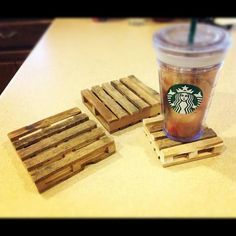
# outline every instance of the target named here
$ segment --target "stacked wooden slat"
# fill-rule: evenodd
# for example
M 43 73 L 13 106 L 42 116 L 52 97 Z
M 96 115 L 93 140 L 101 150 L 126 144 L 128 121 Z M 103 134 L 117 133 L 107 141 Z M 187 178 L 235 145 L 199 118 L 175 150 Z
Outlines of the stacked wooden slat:
M 100 86 L 93 86 L 90 90 L 88 89 L 81 91 L 82 98 L 84 103 L 95 116 L 107 130 L 111 133 L 128 126 L 136 123 L 140 121 L 144 118 L 152 117 L 160 113 L 160 98 L 158 93 L 154 90 L 143 83 L 134 76 L 133 75 L 122 79 L 118 80 L 111 81 L 110 83 L 104 83 Z
M 143 125 L 145 133 L 153 147 L 155 152 L 156 152 L 157 156 L 160 160 L 163 167 L 166 167 L 187 162 L 193 161 L 215 156 L 219 154 L 225 150 L 225 147 L 221 138 L 217 136 L 215 132 L 210 128 L 205 127 L 202 137 L 198 140 L 193 142 L 187 143 L 183 143 L 172 140 L 166 137 L 166 134 L 162 130 L 163 120 L 163 116 L 159 114 L 159 116 L 143 120 Z
M 48 189 L 70 177 L 84 169 L 86 165 L 100 161 L 115 152 L 115 145 L 113 139 L 105 134 L 104 130 L 96 125 L 95 121 L 89 119 L 87 115 L 81 112 L 79 108 L 74 108 L 47 118 L 9 133 L 8 136 L 36 185 L 39 191 L 42 192 Z

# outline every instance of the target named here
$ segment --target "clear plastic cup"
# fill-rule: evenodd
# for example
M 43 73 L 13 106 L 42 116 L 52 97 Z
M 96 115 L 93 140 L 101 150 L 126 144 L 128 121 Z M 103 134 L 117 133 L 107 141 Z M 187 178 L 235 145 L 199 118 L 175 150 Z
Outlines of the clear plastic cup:
M 221 28 L 205 24 L 198 24 L 193 45 L 188 44 L 189 24 L 183 23 L 181 24 L 175 24 L 162 29 L 154 34 L 153 40 L 157 53 L 160 91 L 162 108 L 162 112 L 164 116 L 164 124 L 163 129 L 167 136 L 171 139 L 182 142 L 190 142 L 200 138 L 204 129 L 206 117 L 208 112 L 214 89 L 218 76 L 219 69 L 221 68 L 227 50 L 230 45 L 230 37 L 228 32 Z

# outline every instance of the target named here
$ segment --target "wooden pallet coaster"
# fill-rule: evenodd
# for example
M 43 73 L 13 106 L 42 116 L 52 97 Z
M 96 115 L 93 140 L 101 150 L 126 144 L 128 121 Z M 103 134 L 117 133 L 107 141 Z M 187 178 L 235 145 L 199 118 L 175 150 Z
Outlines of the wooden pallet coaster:
M 159 116 L 143 120 L 144 131 L 149 140 L 153 147 L 163 167 L 166 167 L 178 164 L 186 163 L 187 162 L 194 161 L 218 155 L 224 151 L 225 147 L 221 138 L 217 136 L 215 132 L 211 128 L 205 127 L 202 137 L 198 140 L 193 142 L 187 143 L 183 143 L 172 140 L 166 137 L 165 133 L 162 130 L 163 120 L 163 116 L 159 114 Z
M 84 103 L 93 114 L 110 133 L 114 132 L 134 124 L 142 120 L 142 119 L 155 116 L 160 113 L 160 98 L 157 92 L 140 81 L 134 76 L 132 75 L 125 78 L 118 80 L 111 81 L 110 83 L 104 83 L 100 86 L 93 86 L 91 90 L 87 89 L 81 91 L 82 98 Z
M 80 109 L 75 107 L 71 109 L 49 117 L 9 133 L 8 135 L 20 158 L 24 164 L 36 185 L 40 193 L 54 186 L 81 171 L 88 165 L 100 161 L 114 153 L 116 148 L 113 138 L 105 134 L 104 130 L 100 127 L 85 114 L 81 113 Z

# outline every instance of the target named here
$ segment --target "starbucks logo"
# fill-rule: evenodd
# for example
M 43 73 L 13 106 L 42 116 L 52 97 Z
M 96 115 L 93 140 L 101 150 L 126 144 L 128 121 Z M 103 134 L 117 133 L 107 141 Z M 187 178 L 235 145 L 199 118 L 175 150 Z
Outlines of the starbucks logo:
M 197 87 L 189 84 L 177 84 L 173 86 L 168 90 L 167 97 L 169 104 L 172 108 L 172 109 L 178 113 L 183 114 L 187 114 L 191 113 L 198 108 L 201 103 L 203 98 L 203 94 L 200 88 Z

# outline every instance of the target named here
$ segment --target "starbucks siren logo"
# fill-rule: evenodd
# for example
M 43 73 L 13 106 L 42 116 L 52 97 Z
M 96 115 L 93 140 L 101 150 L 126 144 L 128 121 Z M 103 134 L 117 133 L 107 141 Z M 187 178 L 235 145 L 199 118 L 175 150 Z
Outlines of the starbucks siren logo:
M 177 84 L 173 86 L 168 90 L 168 91 L 167 97 L 169 104 L 172 108 L 172 109 L 178 113 L 183 114 L 187 114 L 191 113 L 198 108 L 201 103 L 203 98 L 203 94 L 200 88 L 197 87 L 192 85 L 186 84 Z

